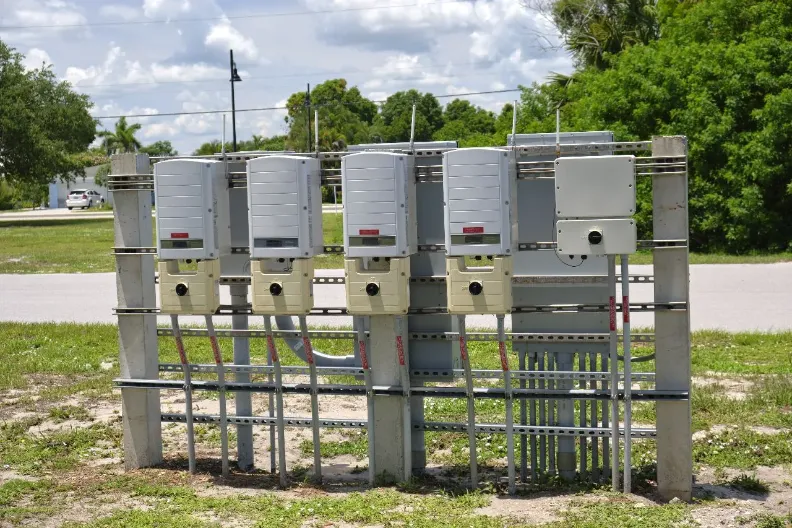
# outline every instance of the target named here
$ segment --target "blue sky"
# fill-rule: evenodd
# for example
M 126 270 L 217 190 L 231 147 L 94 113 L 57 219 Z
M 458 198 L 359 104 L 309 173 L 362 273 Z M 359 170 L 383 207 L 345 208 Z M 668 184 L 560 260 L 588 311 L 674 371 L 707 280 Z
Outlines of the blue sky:
M 228 50 L 233 47 L 242 82 L 237 85 L 237 108 L 282 106 L 291 93 L 330 78 L 344 77 L 371 99 L 380 100 L 399 90 L 411 88 L 441 94 L 504 89 L 543 80 L 550 71 L 567 72 L 573 68 L 568 54 L 548 44 L 557 44 L 552 29 L 542 17 L 521 5 L 526 0 L 232 0 L 140 0 L 128 1 L 0 0 L 0 38 L 27 56 L 26 65 L 51 64 L 56 74 L 93 98 L 96 116 L 135 113 L 150 114 L 230 108 Z M 180 152 L 189 153 L 204 141 L 221 137 L 222 119 L 218 114 L 131 119 L 142 124 L 141 141 L 170 140 Z M 237 114 L 237 137 L 284 133 L 283 110 Z M 496 111 L 516 94 L 495 94 L 468 98 L 474 103 Z M 113 120 L 104 120 L 105 126 L 112 127 Z

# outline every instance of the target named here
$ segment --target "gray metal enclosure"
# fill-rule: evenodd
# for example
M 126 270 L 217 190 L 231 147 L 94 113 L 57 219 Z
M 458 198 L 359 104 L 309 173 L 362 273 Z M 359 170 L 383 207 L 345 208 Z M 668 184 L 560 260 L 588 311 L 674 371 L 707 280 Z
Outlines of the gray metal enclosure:
M 161 422 L 186 422 L 187 414 L 162 414 L 159 401 L 160 390 L 208 391 L 235 394 L 235 404 L 225 420 L 238 428 L 237 463 L 244 470 L 265 462 L 253 460 L 253 425 L 270 428 L 270 471 L 281 473 L 281 485 L 287 481 L 287 468 L 275 462 L 275 427 L 341 427 L 366 429 L 369 439 L 369 482 L 384 472 L 401 480 L 422 472 L 427 464 L 425 431 L 519 435 L 517 445 L 507 458 L 507 471 L 523 482 L 534 482 L 548 474 L 609 481 L 613 454 L 629 448 L 628 437 L 656 439 L 658 486 L 663 497 L 690 499 L 692 490 L 689 312 L 688 297 L 687 143 L 684 137 L 657 137 L 648 142 L 615 143 L 611 132 L 561 133 L 559 145 L 554 134 L 517 135 L 513 145 L 518 164 L 519 251 L 514 257 L 514 305 L 505 339 L 511 343 L 517 368 L 510 368 L 515 391 L 504 391 L 502 372 L 471 367 L 475 387 L 465 387 L 458 319 L 446 312 L 443 194 L 440 170 L 442 154 L 453 146 L 415 145 L 419 252 L 411 257 L 410 311 L 403 329 L 395 316 L 350 317 L 351 330 L 310 330 L 305 337 L 287 318 L 276 318 L 277 331 L 260 328 L 261 316 L 252 314 L 248 300 L 250 277 L 245 161 L 268 153 L 218 154 L 213 158 L 226 161 L 229 181 L 233 254 L 222 260 L 222 284 L 230 287 L 232 304 L 222 306 L 216 315 L 232 315 L 232 329 L 217 329 L 217 336 L 234 340 L 234 362 L 223 367 L 234 379 L 224 383 L 173 378 L 181 366 L 160 363 L 156 336 L 173 336 L 171 327 L 157 327 L 153 245 L 151 236 L 150 161 L 146 155 L 114 155 L 109 186 L 114 194 L 121 376 L 115 383 L 122 395 L 126 468 L 156 465 L 162 460 Z M 654 334 L 631 335 L 631 342 L 654 342 L 656 371 L 626 376 L 638 385 L 625 387 L 624 361 L 620 359 L 615 377 L 609 362 L 613 338 L 609 298 L 617 294 L 609 283 L 608 261 L 604 257 L 571 259 L 556 254 L 553 162 L 558 156 L 636 153 L 636 177 L 652 179 L 654 234 L 638 246 L 653 251 L 654 274 L 619 277 L 629 282 L 654 283 L 653 302 L 615 304 L 627 321 L 629 312 L 654 312 Z M 349 343 L 349 357 L 317 355 L 316 366 L 322 381 L 318 386 L 273 381 L 272 374 L 307 375 L 307 366 L 250 365 L 249 338 L 282 338 L 300 356 L 304 337 L 346 339 Z M 270 409 L 267 416 L 253 416 L 250 393 L 355 396 L 369 407 L 368 420 L 352 420 L 341 416 L 287 417 Z M 511 396 L 515 402 L 515 423 L 429 422 L 423 418 L 427 398 L 495 399 L 503 401 Z M 626 400 L 656 401 L 656 427 L 638 429 L 629 423 L 612 424 L 611 412 Z M 339 181 L 338 160 L 347 153 L 315 153 L 324 162 L 323 183 Z M 498 355 L 498 335 L 468 325 L 467 341 L 486 341 Z M 345 306 L 314 308 L 311 316 L 346 315 Z M 396 357 L 406 352 L 409 381 L 401 377 Z M 332 277 L 317 277 L 314 282 L 344 284 L 343 270 Z M 187 364 L 191 372 L 214 373 L 216 365 Z M 193 422 L 220 423 L 220 416 L 194 414 Z M 335 376 L 354 374 L 360 383 L 347 384 L 332 382 Z M 212 336 L 206 328 L 185 328 L 184 336 Z M 340 253 L 343 248 L 327 245 L 325 253 Z M 387 147 L 408 152 L 408 144 Z M 383 148 L 370 145 L 351 150 Z M 322 477 L 319 463 L 314 475 Z

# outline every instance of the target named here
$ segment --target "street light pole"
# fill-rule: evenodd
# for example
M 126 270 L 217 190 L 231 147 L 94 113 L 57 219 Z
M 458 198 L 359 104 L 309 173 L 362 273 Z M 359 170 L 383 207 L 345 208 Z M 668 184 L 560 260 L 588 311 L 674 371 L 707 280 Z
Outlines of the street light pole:
M 231 85 L 232 119 L 232 139 L 233 151 L 236 153 L 237 149 L 236 126 L 235 121 L 235 98 L 234 83 L 242 80 L 238 74 L 236 65 L 233 56 L 233 50 L 230 50 L 230 69 L 231 77 L 230 81 Z

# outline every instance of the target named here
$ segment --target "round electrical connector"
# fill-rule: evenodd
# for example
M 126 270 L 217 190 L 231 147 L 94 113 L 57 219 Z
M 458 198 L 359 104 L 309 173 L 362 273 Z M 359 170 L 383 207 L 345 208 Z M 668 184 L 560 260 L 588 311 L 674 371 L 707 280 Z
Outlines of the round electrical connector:
M 269 288 L 271 295 L 275 296 L 279 296 L 282 294 L 283 288 L 281 284 L 277 283 L 272 283 Z
M 189 289 L 187 285 L 183 283 L 178 283 L 175 288 L 176 295 L 181 297 L 187 295 Z
M 374 283 L 368 283 L 365 288 L 367 295 L 371 296 L 375 296 L 379 294 L 380 288 L 378 284 Z
M 599 230 L 591 230 L 588 234 L 588 242 L 592 245 L 598 245 L 602 243 L 603 237 L 603 233 Z
M 470 283 L 468 289 L 470 294 L 475 296 L 480 295 L 483 291 L 483 286 L 481 282 L 476 281 Z

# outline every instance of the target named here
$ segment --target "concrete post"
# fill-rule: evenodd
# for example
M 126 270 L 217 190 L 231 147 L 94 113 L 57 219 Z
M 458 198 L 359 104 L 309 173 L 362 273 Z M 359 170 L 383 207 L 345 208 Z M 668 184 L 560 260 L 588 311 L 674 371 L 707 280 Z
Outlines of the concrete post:
M 156 465 L 162 461 L 162 449 L 159 390 L 124 388 L 121 392 L 125 466 L 127 470 Z M 135 315 L 119 315 L 118 322 L 120 373 L 121 378 L 138 379 L 158 379 L 158 347 L 156 331 L 156 315 Z M 151 195 L 149 191 L 115 191 L 114 202 L 114 246 L 119 247 L 154 247 L 152 232 Z M 151 308 L 156 306 L 154 255 L 116 254 L 116 264 L 117 304 L 119 308 Z M 113 156 L 111 160 L 111 175 L 150 174 L 149 156 L 145 155 L 123 154 Z
M 253 430 L 251 425 L 237 425 L 237 451 L 238 467 L 244 471 L 251 471 L 254 467 Z M 233 337 L 233 349 L 234 363 L 238 365 L 250 365 L 250 354 L 249 339 L 245 337 Z M 237 416 L 252 416 L 252 406 L 251 393 L 237 391 L 235 395 L 235 411 Z M 248 287 L 244 285 L 230 285 L 232 305 L 243 306 L 247 304 Z M 244 315 L 232 316 L 232 330 L 248 330 L 248 316 Z M 235 373 L 235 382 L 250 383 L 250 373 Z M 274 445 L 269 447 L 274 450 Z
M 559 436 L 557 442 L 557 466 L 559 475 L 565 480 L 574 480 L 576 473 L 576 462 L 577 456 L 574 436 Z M 574 407 L 576 403 L 570 399 L 559 399 L 557 403 L 557 413 L 555 426 L 575 427 Z M 570 351 L 560 351 L 557 355 L 557 371 L 573 371 L 573 365 L 574 353 Z M 556 382 L 556 388 L 564 390 L 572 390 L 574 381 L 565 379 Z
M 668 500 L 676 497 L 688 501 L 692 498 L 692 446 L 691 409 L 689 401 L 657 401 L 657 436 L 658 486 L 661 496 Z M 655 315 L 656 385 L 657 390 L 673 390 L 690 391 L 690 306 L 686 311 L 657 311 Z M 689 240 L 687 170 L 684 174 L 653 175 L 653 226 L 654 238 L 660 240 Z M 689 302 L 689 273 L 688 246 L 654 249 L 654 296 L 656 302 Z M 652 156 L 687 156 L 687 142 L 685 137 L 654 137 L 652 144 Z
M 405 434 L 410 435 L 410 431 L 404 429 L 405 417 L 405 408 L 402 396 L 383 396 L 379 395 L 374 397 L 375 434 L 375 467 L 378 475 L 383 473 L 400 481 L 408 480 L 411 476 L 405 473 L 405 468 L 411 467 L 411 452 L 405 449 Z M 372 382 L 374 386 L 401 386 L 400 368 L 396 344 L 396 331 L 395 318 L 391 316 L 370 316 L 370 355 L 372 367 Z M 403 335 L 404 355 L 408 358 L 408 340 Z

